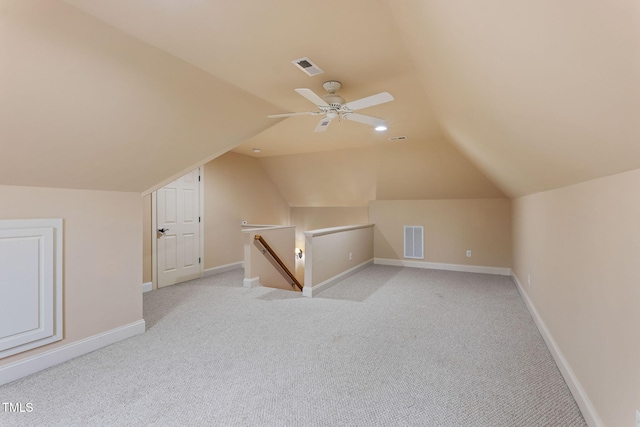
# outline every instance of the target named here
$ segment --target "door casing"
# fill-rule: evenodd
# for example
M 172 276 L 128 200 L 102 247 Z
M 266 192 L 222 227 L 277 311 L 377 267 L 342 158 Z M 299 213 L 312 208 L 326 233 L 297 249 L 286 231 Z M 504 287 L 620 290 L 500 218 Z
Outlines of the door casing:
M 152 289 L 154 290 L 158 289 L 158 273 L 157 269 L 158 265 L 157 256 L 158 256 L 157 233 L 158 226 L 157 209 L 157 201 L 158 197 L 157 192 L 159 189 L 151 193 L 151 211 L 152 216 L 151 220 L 152 236 Z M 201 261 L 199 264 L 200 277 L 203 277 L 205 260 L 204 253 L 204 191 L 204 167 L 197 168 L 199 175 L 199 214 L 200 218 L 199 227 L 199 248 Z

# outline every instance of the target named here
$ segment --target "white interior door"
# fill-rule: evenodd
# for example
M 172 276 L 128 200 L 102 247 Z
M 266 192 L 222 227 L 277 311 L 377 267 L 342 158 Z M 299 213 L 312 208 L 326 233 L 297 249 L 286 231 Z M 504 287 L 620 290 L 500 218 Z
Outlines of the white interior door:
M 171 285 L 200 277 L 201 273 L 200 234 L 200 174 L 198 168 L 157 191 L 156 204 L 157 230 L 156 234 L 157 242 L 157 268 L 158 288 Z

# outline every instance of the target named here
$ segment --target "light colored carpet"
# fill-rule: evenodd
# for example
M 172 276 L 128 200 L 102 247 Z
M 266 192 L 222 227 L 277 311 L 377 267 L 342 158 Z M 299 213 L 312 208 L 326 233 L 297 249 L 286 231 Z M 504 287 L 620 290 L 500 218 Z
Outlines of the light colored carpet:
M 293 291 L 242 287 L 241 269 L 147 293 L 143 300 L 148 332 L 7 385 L 0 387 L 0 401 L 33 403 L 32 413 L 10 414 L 0 412 L 0 426 L 122 426 L 126 425 L 295 426 L 582 426 L 586 424 L 510 277 L 383 266 L 371 266 L 310 300 Z

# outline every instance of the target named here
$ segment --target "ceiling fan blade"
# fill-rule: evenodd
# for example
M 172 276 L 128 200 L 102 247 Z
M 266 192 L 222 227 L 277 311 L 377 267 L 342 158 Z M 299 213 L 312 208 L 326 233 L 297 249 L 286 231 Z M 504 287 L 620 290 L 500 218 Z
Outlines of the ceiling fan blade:
M 382 92 L 377 94 L 357 100 L 346 103 L 344 106 L 351 110 L 355 111 L 361 109 L 373 106 L 392 101 L 395 100 L 393 96 L 387 92 Z
M 297 113 L 288 113 L 269 115 L 266 117 L 271 118 L 277 118 L 294 116 L 307 115 L 316 115 L 323 114 L 320 112 L 299 112 Z
M 304 97 L 315 105 L 320 106 L 329 106 L 320 96 L 315 93 L 310 89 L 306 88 L 296 88 L 295 91 L 299 94 Z
M 373 127 L 380 125 L 384 125 L 385 121 L 382 119 L 370 116 L 357 113 L 347 113 L 342 115 L 343 119 L 354 121 L 369 125 Z
M 321 132 L 326 131 L 326 130 L 333 119 L 333 118 L 324 117 L 321 120 L 318 124 L 314 130 L 314 132 Z

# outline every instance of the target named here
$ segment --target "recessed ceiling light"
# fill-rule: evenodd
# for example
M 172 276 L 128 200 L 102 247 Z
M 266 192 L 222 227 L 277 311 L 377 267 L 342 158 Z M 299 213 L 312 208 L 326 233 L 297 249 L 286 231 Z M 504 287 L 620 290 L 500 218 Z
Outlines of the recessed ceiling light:
M 385 125 L 377 125 L 374 129 L 379 132 L 385 131 L 387 130 L 387 126 Z
M 253 148 L 253 152 L 256 153 L 260 153 L 261 151 L 261 149 L 259 148 Z

